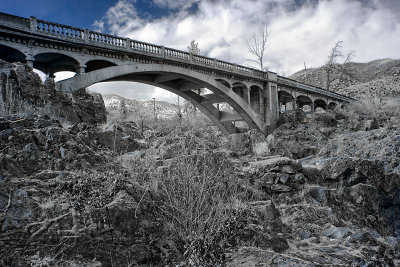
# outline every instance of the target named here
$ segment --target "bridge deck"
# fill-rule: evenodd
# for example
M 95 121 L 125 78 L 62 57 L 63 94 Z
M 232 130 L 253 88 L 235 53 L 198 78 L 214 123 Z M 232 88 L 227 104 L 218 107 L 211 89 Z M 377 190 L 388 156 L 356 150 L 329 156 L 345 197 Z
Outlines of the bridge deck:
M 28 34 L 38 35 L 44 37 L 85 46 L 94 46 L 103 49 L 118 51 L 122 53 L 132 53 L 136 55 L 140 55 L 171 64 L 183 64 L 198 70 L 205 70 L 208 72 L 222 72 L 228 75 L 233 75 L 247 79 L 266 81 L 272 81 L 280 85 L 287 86 L 302 91 L 306 93 L 322 95 L 347 102 L 355 101 L 352 98 L 330 91 L 303 83 L 281 76 L 269 71 L 262 71 L 249 67 L 199 55 L 193 55 L 188 52 L 131 39 L 102 33 L 38 19 L 34 17 L 27 18 L 19 17 L 0 12 L 0 25 L 13 29 L 17 29 Z

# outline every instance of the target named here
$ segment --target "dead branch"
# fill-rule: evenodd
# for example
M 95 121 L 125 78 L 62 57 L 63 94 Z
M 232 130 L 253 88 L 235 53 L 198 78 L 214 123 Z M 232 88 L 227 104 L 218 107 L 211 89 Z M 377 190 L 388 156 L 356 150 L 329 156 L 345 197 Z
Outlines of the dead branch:
M 27 231 L 32 227 L 37 225 L 41 225 L 41 226 L 37 231 L 33 233 L 28 241 L 28 243 L 36 237 L 48 229 L 53 223 L 58 221 L 66 217 L 71 214 L 71 211 L 67 213 L 54 218 L 46 219 L 44 221 L 32 223 L 27 225 L 26 227 L 26 231 Z
M 11 206 L 11 199 L 12 195 L 10 191 L 9 193 L 9 197 L 7 205 L 4 210 L 0 215 L 0 226 L 1 226 L 6 217 L 8 211 Z

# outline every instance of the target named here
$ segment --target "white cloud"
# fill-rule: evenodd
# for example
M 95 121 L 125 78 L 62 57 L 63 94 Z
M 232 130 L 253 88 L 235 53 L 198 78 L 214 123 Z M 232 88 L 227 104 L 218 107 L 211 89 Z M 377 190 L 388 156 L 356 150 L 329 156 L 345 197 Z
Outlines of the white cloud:
M 172 47 L 177 49 L 186 50 L 191 40 L 196 40 L 203 55 L 245 65 L 251 64 L 246 46 L 246 39 L 262 25 L 269 24 L 270 35 L 265 65 L 269 66 L 271 71 L 278 71 L 282 74 L 289 75 L 303 68 L 305 61 L 308 67 L 318 67 L 324 63 L 330 50 L 338 40 L 343 40 L 345 50 L 355 50 L 356 61 L 363 62 L 386 57 L 399 58 L 398 49 L 400 45 L 400 5 L 398 0 L 340 0 L 330 1 L 260 0 L 245 1 L 241 0 L 211 0 L 195 1 L 152 0 L 154 4 L 163 7 L 176 9 L 171 15 L 157 19 L 147 20 L 138 17 L 135 7 L 135 2 L 124 0 L 119 2 L 108 10 L 103 20 L 113 34 L 129 37 L 135 39 Z M 191 13 L 186 9 L 197 1 L 197 9 Z M 156 94 L 154 90 L 148 93 L 149 98 Z
M 152 1 L 158 6 L 171 9 L 183 9 L 193 6 L 191 5 L 195 3 L 200 1 L 198 0 L 156 0 Z

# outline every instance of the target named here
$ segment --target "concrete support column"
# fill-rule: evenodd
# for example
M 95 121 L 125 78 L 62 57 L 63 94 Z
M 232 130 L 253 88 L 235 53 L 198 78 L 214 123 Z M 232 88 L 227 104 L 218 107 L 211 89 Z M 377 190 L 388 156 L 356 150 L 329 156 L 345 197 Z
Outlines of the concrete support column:
M 76 75 L 84 74 L 85 73 L 86 65 L 80 65 L 76 67 Z
M 250 89 L 246 87 L 243 88 L 244 99 L 250 106 Z
M 310 106 L 311 106 L 311 113 L 313 114 L 315 111 L 314 101 L 313 100 Z
M 264 83 L 263 88 L 263 112 L 262 116 L 265 123 L 268 124 L 269 116 L 268 118 L 269 110 L 269 104 L 268 104 L 270 100 L 269 90 L 268 83 Z
M 264 111 L 264 96 L 263 98 L 264 93 L 262 89 L 260 89 L 259 92 L 259 114 L 260 114 L 262 119 L 264 120 L 264 115 L 263 117 Z
M 298 109 L 298 105 L 296 100 L 295 98 L 292 102 L 293 110 L 297 110 Z
M 26 62 L 29 67 L 33 68 L 34 58 L 35 57 L 29 56 L 26 57 Z
M 268 126 L 267 132 L 270 133 L 277 127 L 277 122 L 279 118 L 279 110 L 278 91 L 277 84 L 272 82 L 268 82 L 267 87 L 266 97 L 267 101 L 266 106 L 267 107 L 266 112 L 266 122 Z

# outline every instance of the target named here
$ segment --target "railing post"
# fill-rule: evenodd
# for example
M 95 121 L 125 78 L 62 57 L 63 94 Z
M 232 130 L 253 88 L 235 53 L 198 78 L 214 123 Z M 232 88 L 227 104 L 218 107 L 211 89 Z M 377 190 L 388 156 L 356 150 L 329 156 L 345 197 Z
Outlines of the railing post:
M 165 55 L 165 47 L 163 46 L 161 46 L 160 50 L 160 54 L 164 59 Z
M 191 53 L 189 53 L 189 61 L 192 62 L 193 62 L 193 54 Z
M 125 41 L 126 45 L 125 43 L 126 47 L 127 50 L 128 48 L 128 51 L 131 47 L 131 40 L 128 38 L 126 38 Z
M 216 67 L 217 65 L 217 60 L 215 57 L 213 60 L 213 66 Z
M 36 32 L 37 30 L 37 21 L 36 17 L 31 16 L 30 19 L 30 28 L 31 32 Z
M 89 30 L 88 29 L 84 29 L 84 42 L 87 43 L 89 42 Z

